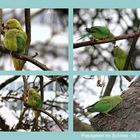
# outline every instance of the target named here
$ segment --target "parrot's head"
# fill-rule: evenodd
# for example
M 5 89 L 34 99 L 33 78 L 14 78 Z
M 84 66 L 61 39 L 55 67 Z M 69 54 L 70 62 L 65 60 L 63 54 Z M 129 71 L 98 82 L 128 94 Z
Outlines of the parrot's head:
M 86 28 L 86 30 L 88 33 L 91 32 L 91 28 Z
M 31 96 L 36 94 L 37 93 L 36 89 L 32 88 L 29 88 L 28 91 L 28 95 Z
M 7 20 L 5 26 L 3 23 L 3 29 L 8 29 L 6 30 L 11 29 L 17 29 L 22 30 L 22 28 L 20 22 L 16 19 L 9 19 Z
M 115 46 L 113 50 L 113 53 L 114 57 L 124 57 L 122 56 L 126 55 L 123 49 L 122 50 L 119 46 Z
M 86 28 L 86 30 L 88 33 L 96 33 L 98 31 L 98 28 L 95 28 L 95 26 L 92 27 L 91 28 Z M 97 27 L 97 26 L 96 27 Z
M 114 46 L 114 48 L 112 52 L 114 57 L 115 56 L 118 54 L 118 49 L 119 51 L 118 46 Z

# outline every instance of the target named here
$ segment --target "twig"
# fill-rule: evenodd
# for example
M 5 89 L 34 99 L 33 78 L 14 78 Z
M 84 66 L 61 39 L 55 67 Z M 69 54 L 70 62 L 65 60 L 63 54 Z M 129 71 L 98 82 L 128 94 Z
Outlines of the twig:
M 117 76 L 111 76 L 110 75 L 109 80 L 104 93 L 103 96 L 103 97 L 107 96 L 110 96 L 111 92 L 116 80 Z
M 67 113 L 68 113 L 65 109 L 57 105 L 53 105 L 52 103 L 47 103 L 47 101 L 43 102 L 43 104 L 44 104 L 51 107 L 51 108 L 55 108 L 65 111 Z M 54 102 L 53 100 L 52 102 Z
M 30 9 L 25 9 L 25 24 L 26 28 L 27 40 L 26 44 L 25 53 L 27 56 L 29 48 L 31 40 L 31 22 Z
M 43 12 L 49 10 L 47 9 L 41 9 L 36 12 L 30 15 L 30 19 L 33 19 L 34 18 Z M 23 19 L 21 22 L 22 25 L 26 23 L 25 22 Z M 27 8 L 26 7 L 26 9 L 27 9 Z
M 116 80 L 117 76 L 111 76 L 110 75 L 109 80 L 104 93 L 103 96 L 103 97 L 108 96 L 110 96 L 112 90 Z M 123 78 L 125 78 L 130 82 L 132 80 L 129 76 L 123 75 L 121 75 L 125 77 Z
M 11 52 L 5 49 L 4 50 L 2 46 L 0 46 L 0 52 L 2 52 L 6 54 L 10 54 L 16 58 L 23 60 L 28 61 L 32 63 L 37 66 L 43 70 L 52 70 L 50 69 L 45 65 L 34 59 L 30 56 L 29 56 L 18 54 L 14 52 L 10 53 Z
M 47 115 L 51 118 L 53 119 L 53 120 L 58 126 L 61 130 L 62 131 L 64 131 L 63 127 L 61 125 L 57 119 L 51 114 L 50 113 L 45 111 L 41 109 L 36 109 L 37 111 L 42 112 Z
M 24 115 L 27 109 L 28 108 L 24 108 L 24 109 L 20 116 L 19 121 L 15 128 L 15 129 L 19 129 L 21 126 L 23 118 L 24 120 Z
M 25 105 L 26 103 L 27 91 L 27 85 L 28 85 L 26 76 L 24 75 L 22 76 L 23 80 L 23 101 Z
M 26 29 L 27 39 L 26 43 L 25 50 L 24 54 L 27 55 L 28 55 L 28 52 L 31 40 L 31 28 L 30 15 L 30 9 L 25 9 L 25 25 Z M 24 65 L 26 61 L 22 61 L 23 63 L 22 62 L 21 70 L 22 70 Z
M 40 80 L 40 88 L 41 98 L 42 104 L 44 100 L 44 87 L 43 82 L 44 84 L 43 80 L 43 76 L 39 76 Z
M 10 83 L 19 78 L 21 76 L 16 76 L 12 77 L 8 79 L 4 82 L 0 84 L 0 90 L 6 86 Z
M 0 45 L 2 45 L 1 37 L 2 27 L 2 9 L 0 9 Z
M 65 84 L 68 88 L 68 84 L 67 80 L 63 79 L 69 77 L 67 76 L 49 76 L 51 79 L 52 80 L 56 81 L 63 84 L 64 86 Z
M 130 34 L 117 36 L 113 38 L 111 38 L 104 40 L 92 40 L 78 43 L 74 43 L 74 49 L 83 47 L 91 45 L 89 46 L 91 46 L 99 44 L 103 44 L 111 42 L 116 42 L 114 41 L 120 40 L 132 38 L 139 37 L 140 36 L 140 32 L 134 32 L 136 33 L 132 33 Z
M 131 62 L 131 58 L 135 49 L 136 44 L 139 37 L 135 37 L 132 42 L 132 43 L 129 53 L 127 57 L 126 62 L 124 66 L 124 69 L 122 70 L 128 70 L 129 66 Z
M 22 97 L 16 97 L 8 96 L 4 96 L 6 97 L 2 97 L 2 99 L 7 100 L 9 99 L 20 100 L 22 101 Z

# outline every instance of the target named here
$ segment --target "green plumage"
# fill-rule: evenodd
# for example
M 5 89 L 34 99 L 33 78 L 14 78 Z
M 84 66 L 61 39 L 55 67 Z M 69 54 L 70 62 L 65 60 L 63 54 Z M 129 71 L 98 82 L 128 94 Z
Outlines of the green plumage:
M 87 36 L 90 37 L 97 39 L 101 39 L 102 41 L 102 39 L 113 38 L 114 36 L 107 27 L 103 26 L 94 26 L 90 28 L 86 28 L 86 31 L 89 33 L 82 35 L 82 36 L 79 40 Z
M 34 109 L 38 109 L 42 107 L 41 97 L 39 93 L 33 88 L 29 88 L 28 93 L 27 105 L 28 105 Z M 35 126 L 37 129 L 38 125 L 38 117 L 40 116 L 40 112 L 35 110 L 34 112 L 35 116 Z
M 87 111 L 92 113 L 95 112 L 106 113 L 106 114 L 114 108 L 122 101 L 122 97 L 120 96 L 111 96 L 113 97 L 109 96 L 105 96 L 107 97 L 104 97 L 94 104 L 88 107 L 87 106 Z
M 118 70 L 123 70 L 124 68 L 125 62 L 126 64 L 127 55 L 124 50 L 117 46 L 116 45 L 113 51 L 114 57 L 114 63 Z M 132 64 L 130 61 L 129 65 L 128 70 L 132 70 Z
M 14 19 L 11 19 L 7 20 L 5 28 L 6 28 L 4 36 L 4 47 L 9 50 L 9 51 L 14 52 L 21 54 L 24 54 L 25 52 L 26 43 L 27 39 L 27 35 L 26 34 L 22 29 L 21 25 L 18 20 Z M 13 61 L 15 69 L 17 70 L 21 70 L 22 68 L 22 62 L 24 61 L 14 58 L 13 56 Z
M 34 109 L 41 108 L 41 97 L 37 91 L 33 88 L 29 88 L 28 92 L 28 96 L 27 103 L 30 107 L 36 108 Z

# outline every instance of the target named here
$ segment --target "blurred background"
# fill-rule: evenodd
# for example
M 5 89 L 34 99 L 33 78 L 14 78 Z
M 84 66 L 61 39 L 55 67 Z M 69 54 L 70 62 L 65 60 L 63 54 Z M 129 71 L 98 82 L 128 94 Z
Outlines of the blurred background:
M 29 56 L 34 56 L 37 51 L 38 55 L 34 58 L 44 64 L 49 68 L 53 70 L 68 70 L 68 9 L 30 9 L 31 13 L 31 44 L 29 50 Z M 5 21 L 10 18 L 15 18 L 19 20 L 22 24 L 22 25 L 25 30 L 25 18 L 24 9 L 2 9 L 3 15 L 3 22 L 7 22 Z M 0 69 L 3 70 L 14 70 L 13 65 L 11 60 L 11 56 L 0 53 L 1 60 L 0 63 Z M 28 62 L 25 63 L 24 68 L 26 70 L 38 70 L 40 69 L 36 66 Z
M 87 41 L 90 39 L 88 37 L 84 38 L 78 41 L 81 35 L 85 34 L 86 33 L 85 28 L 89 28 L 93 26 L 107 26 L 114 35 L 117 36 L 125 34 L 130 34 L 139 30 L 140 22 L 140 9 L 74 9 L 74 39 L 73 37 L 74 43 L 75 43 Z M 92 46 L 87 46 L 80 48 L 74 49 L 74 70 L 116 70 L 114 63 L 112 52 L 113 48 L 113 44 L 111 43 L 106 43 L 108 44 L 104 44 Z M 139 66 L 140 60 L 140 52 L 139 48 L 140 42 L 138 39 L 136 46 L 136 48 L 133 54 L 132 59 L 135 71 L 140 69 L 140 64 Z M 126 38 L 125 40 L 121 40 L 116 42 L 116 45 L 120 46 L 126 53 L 128 53 L 132 43 L 132 39 L 127 40 Z
M 34 113 L 32 109 L 30 108 L 26 108 L 23 103 L 23 81 L 22 76 L 1 76 L 0 83 L 0 131 L 14 131 L 18 124 L 21 119 L 22 121 L 20 125 L 16 131 L 32 131 L 34 119 Z M 55 118 L 56 118 L 61 126 L 64 130 L 64 131 L 68 129 L 68 93 L 67 76 L 41 76 L 43 79 L 43 84 L 44 96 L 42 108 L 45 111 L 49 113 Z M 38 122 L 38 131 L 61 131 L 61 130 L 51 117 L 43 113 L 41 113 Z M 27 86 L 28 88 L 32 87 L 38 89 L 40 95 L 40 76 L 27 76 Z M 26 111 L 24 110 L 27 109 Z
M 86 112 L 87 112 L 86 107 L 87 107 L 94 104 L 95 103 L 101 99 L 104 94 L 105 90 L 106 90 L 109 79 L 112 76 L 106 76 L 102 75 L 98 76 L 94 75 L 92 76 L 88 76 L 84 75 L 86 76 L 75 76 L 74 79 L 74 115 L 76 116 L 83 122 L 90 124 L 89 119 L 99 113 L 92 113 L 91 115 L 87 115 Z M 128 87 L 133 80 L 130 82 L 123 77 L 125 76 L 117 76 L 116 80 L 111 91 L 111 92 L 110 96 L 121 95 L 123 91 L 127 90 L 128 88 Z M 136 79 L 134 78 L 138 76 L 131 76 L 131 78 Z

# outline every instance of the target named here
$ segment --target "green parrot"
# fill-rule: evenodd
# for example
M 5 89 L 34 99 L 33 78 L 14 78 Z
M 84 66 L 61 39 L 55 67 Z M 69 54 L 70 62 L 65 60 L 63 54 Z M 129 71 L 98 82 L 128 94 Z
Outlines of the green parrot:
M 89 37 L 91 37 L 96 39 L 100 39 L 103 40 L 101 39 L 113 38 L 114 36 L 107 27 L 103 26 L 94 26 L 90 28 L 86 28 L 87 34 L 82 35 L 82 37 L 78 40 L 80 40 L 88 36 Z
M 124 50 L 117 46 L 115 46 L 113 50 L 114 59 L 114 63 L 118 70 L 123 70 L 124 68 L 125 62 L 126 64 L 127 55 Z M 132 64 L 130 61 L 129 65 L 128 70 L 132 70 L 133 69 Z
M 37 90 L 33 88 L 29 88 L 28 91 L 27 105 L 33 108 L 34 109 L 38 109 L 42 107 L 41 97 L 37 91 L 35 91 Z M 35 115 L 35 125 L 38 126 L 38 118 L 40 114 L 40 112 L 36 111 L 34 111 Z
M 114 108 L 121 102 L 122 102 L 122 97 L 117 95 L 118 96 L 108 96 L 104 97 L 94 104 L 88 107 L 87 106 L 87 110 L 89 113 L 98 112 L 108 114 L 108 112 L 112 110 Z
M 41 108 L 41 97 L 37 91 L 35 91 L 37 90 L 33 88 L 29 88 L 28 91 L 28 97 L 27 104 L 31 107 L 36 108 L 34 109 Z
M 20 22 L 16 19 L 9 19 L 6 21 L 6 25 L 3 26 L 4 34 L 4 47 L 8 50 L 12 52 L 15 52 L 19 54 L 23 54 L 25 53 L 25 49 L 27 40 L 27 36 L 25 32 L 22 29 Z M 17 59 L 14 57 L 12 57 L 15 70 L 20 70 L 22 69 L 23 61 L 19 59 Z

